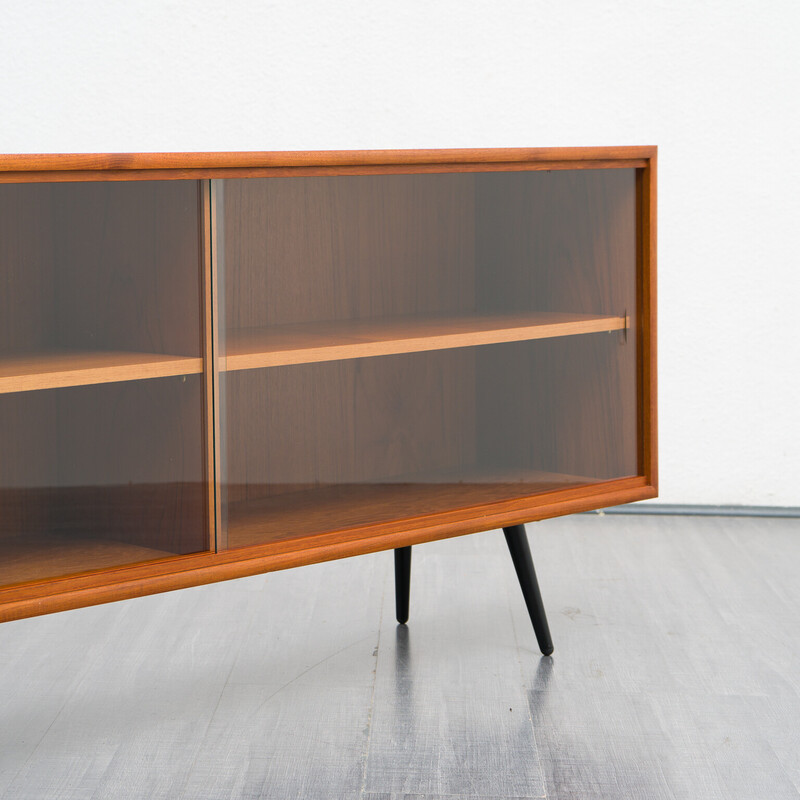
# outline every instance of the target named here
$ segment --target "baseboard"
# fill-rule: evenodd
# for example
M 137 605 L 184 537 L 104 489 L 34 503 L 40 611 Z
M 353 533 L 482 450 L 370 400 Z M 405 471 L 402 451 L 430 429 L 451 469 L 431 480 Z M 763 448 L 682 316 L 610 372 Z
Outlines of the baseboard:
M 585 513 L 608 514 L 681 515 L 694 516 L 768 517 L 780 517 L 787 518 L 800 517 L 800 507 L 755 506 L 723 505 L 660 504 L 652 503 L 634 503 L 625 505 L 615 506 L 598 511 Z

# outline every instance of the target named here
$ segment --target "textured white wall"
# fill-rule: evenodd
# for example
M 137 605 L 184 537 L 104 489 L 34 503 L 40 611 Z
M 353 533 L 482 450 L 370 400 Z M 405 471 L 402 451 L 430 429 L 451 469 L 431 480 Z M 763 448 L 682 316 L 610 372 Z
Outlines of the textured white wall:
M 25 2 L 4 2 L 0 32 L 0 152 L 65 152 L 395 148 L 652 144 L 660 146 L 659 234 L 661 458 L 662 502 L 800 506 L 800 259 L 796 238 L 800 224 L 800 4 L 793 0 L 534 2 L 444 0 L 227 2 L 223 0 L 29 0 Z

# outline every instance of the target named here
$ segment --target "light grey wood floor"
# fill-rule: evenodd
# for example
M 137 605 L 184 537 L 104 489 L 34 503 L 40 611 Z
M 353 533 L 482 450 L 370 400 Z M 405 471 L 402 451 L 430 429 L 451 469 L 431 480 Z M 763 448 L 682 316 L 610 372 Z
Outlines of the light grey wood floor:
M 391 553 L 386 553 L 0 625 L 0 798 L 209 798 L 356 798 L 390 800 L 421 798 L 663 798 L 777 800 L 800 795 L 800 520 L 776 519 L 584 515 L 530 525 L 528 531 L 556 647 L 553 658 L 540 658 L 501 532 L 493 532 L 414 548 L 411 620 L 407 629 L 394 624 Z

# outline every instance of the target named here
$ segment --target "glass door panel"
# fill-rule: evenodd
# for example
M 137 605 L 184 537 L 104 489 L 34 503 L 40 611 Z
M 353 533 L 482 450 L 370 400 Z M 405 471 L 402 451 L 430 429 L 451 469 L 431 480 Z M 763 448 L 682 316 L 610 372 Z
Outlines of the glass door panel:
M 136 181 L 0 185 L 0 443 L 0 586 L 37 580 L 207 549 L 208 527 L 203 449 L 204 433 L 201 320 L 201 236 L 198 181 Z
M 239 547 L 472 507 L 639 473 L 636 407 L 636 185 L 634 169 L 601 170 L 251 179 L 215 181 L 221 321 L 220 374 L 224 545 Z

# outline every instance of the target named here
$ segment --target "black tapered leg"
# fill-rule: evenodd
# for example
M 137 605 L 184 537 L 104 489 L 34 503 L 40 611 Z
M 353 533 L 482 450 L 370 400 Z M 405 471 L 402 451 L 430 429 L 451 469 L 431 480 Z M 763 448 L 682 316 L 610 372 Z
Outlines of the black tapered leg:
M 411 568 L 411 546 L 394 549 L 395 570 L 396 612 L 397 623 L 404 624 L 408 621 L 409 615 L 410 582 Z
M 540 650 L 546 656 L 550 655 L 554 650 L 541 595 L 535 572 L 524 525 L 516 525 L 503 529 L 510 552 L 534 630 Z

